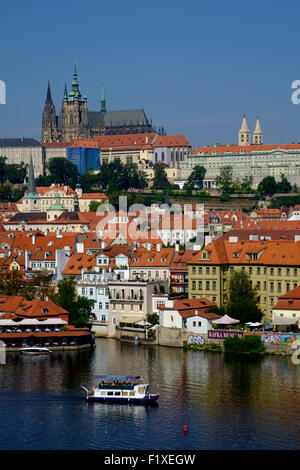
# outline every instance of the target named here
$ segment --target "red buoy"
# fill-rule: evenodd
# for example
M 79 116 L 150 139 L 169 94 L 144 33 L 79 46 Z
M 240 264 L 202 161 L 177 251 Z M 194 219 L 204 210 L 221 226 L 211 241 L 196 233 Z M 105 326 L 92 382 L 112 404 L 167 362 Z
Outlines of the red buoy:
M 184 431 L 185 433 L 189 430 L 188 429 L 187 425 L 184 425 Z

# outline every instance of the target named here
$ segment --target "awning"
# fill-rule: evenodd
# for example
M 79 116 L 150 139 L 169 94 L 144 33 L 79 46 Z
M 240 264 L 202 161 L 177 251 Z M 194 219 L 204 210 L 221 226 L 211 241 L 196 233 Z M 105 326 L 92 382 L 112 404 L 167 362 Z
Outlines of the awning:
M 298 322 L 297 318 L 279 317 L 274 317 L 272 323 L 274 325 L 293 325 L 297 323 L 299 323 Z
M 147 319 L 145 317 L 137 316 L 135 317 L 121 317 L 119 321 L 119 323 L 134 324 L 143 321 Z
M 136 322 L 136 324 L 144 326 L 149 326 L 153 325 L 149 322 L 145 320 L 140 320 L 142 321 Z
M 16 321 L 9 319 L 0 319 L 0 327 L 3 326 L 15 326 L 13 327 L 36 325 L 42 326 L 49 325 L 64 325 L 68 323 L 64 320 L 60 318 L 54 319 L 48 319 L 40 321 L 36 319 L 32 318 L 33 319 L 23 319 L 20 321 Z
M 252 327 L 257 327 L 262 325 L 262 323 L 256 322 L 257 323 L 249 322 L 245 324 Z
M 220 318 L 216 320 L 213 320 L 212 323 L 217 324 L 226 325 L 226 324 L 230 325 L 231 324 L 240 323 L 240 321 L 236 319 L 234 319 L 228 316 L 229 315 L 225 315 Z

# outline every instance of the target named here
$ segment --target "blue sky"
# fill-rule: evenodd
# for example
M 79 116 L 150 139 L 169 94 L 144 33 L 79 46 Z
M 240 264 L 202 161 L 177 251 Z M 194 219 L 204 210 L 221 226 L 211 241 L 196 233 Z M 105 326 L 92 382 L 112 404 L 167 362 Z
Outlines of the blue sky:
M 237 143 L 237 135 L 244 112 L 250 129 L 254 130 L 256 115 L 260 116 L 265 143 L 280 143 L 300 142 L 300 107 L 291 103 L 291 83 L 300 78 L 299 29 L 300 2 L 292 0 L 283 2 L 267 0 L 259 1 L 216 0 L 212 2 L 197 0 L 154 0 L 147 2 L 143 0 L 85 1 L 70 0 L 45 2 L 30 0 L 1 3 L 1 25 L 0 29 L 1 51 L 0 79 L 7 83 L 7 105 L 0 105 L 0 137 L 34 137 L 40 139 L 41 119 L 49 79 L 57 114 L 60 109 L 65 80 L 70 88 L 74 60 L 76 60 L 81 93 L 87 93 L 89 110 L 99 110 L 101 84 L 104 79 L 108 110 L 142 108 L 158 127 L 163 125 L 168 134 L 184 133 L 193 147 L 218 143 L 230 144 Z

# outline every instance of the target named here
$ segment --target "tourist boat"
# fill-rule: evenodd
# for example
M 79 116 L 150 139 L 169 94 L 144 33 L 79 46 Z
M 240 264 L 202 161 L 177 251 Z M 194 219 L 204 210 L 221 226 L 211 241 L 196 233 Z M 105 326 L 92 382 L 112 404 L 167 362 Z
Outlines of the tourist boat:
M 149 384 L 142 383 L 140 376 L 121 376 L 102 375 L 94 377 L 100 381 L 97 387 L 93 386 L 92 390 L 89 391 L 88 389 L 81 385 L 81 386 L 86 392 L 86 397 L 87 401 L 92 402 L 100 401 L 101 402 L 126 403 L 143 404 L 148 404 L 156 402 L 159 398 L 159 394 L 151 394 L 149 390 Z
M 45 347 L 33 346 L 31 347 L 24 347 L 19 349 L 20 352 L 24 354 L 33 355 L 43 355 L 51 353 L 51 351 L 47 348 Z

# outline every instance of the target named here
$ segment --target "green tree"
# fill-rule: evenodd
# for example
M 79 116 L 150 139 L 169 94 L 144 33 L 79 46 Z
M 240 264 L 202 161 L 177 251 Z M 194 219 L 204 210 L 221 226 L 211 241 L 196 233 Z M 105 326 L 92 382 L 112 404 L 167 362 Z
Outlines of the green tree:
M 241 324 L 244 324 L 248 322 L 259 322 L 261 319 L 263 314 L 257 304 L 257 295 L 256 290 L 252 287 L 249 274 L 242 270 L 240 271 L 236 271 L 231 274 L 229 284 L 229 300 L 226 309 L 226 313 L 231 317 L 240 320 Z
M 147 321 L 153 325 L 155 325 L 159 323 L 159 315 L 155 313 L 151 314 L 147 314 Z
M 221 167 L 220 173 L 216 178 L 216 185 L 219 187 L 222 192 L 222 194 L 229 194 L 231 193 L 233 188 L 233 184 L 232 167 L 230 166 L 226 166 L 222 168 Z
M 98 207 L 98 206 L 102 204 L 102 202 L 98 201 L 90 201 L 89 208 L 89 212 L 96 212 Z
M 3 184 L 6 180 L 6 162 L 7 158 L 3 156 L 0 156 L 0 183 Z
M 281 181 L 277 183 L 277 193 L 288 193 L 292 191 L 292 186 L 283 173 L 282 175 L 281 173 Z
M 154 170 L 154 176 L 152 188 L 155 189 L 162 189 L 160 190 L 166 189 L 170 189 L 171 185 L 168 180 L 164 165 L 160 162 L 156 162 L 153 168 Z
M 88 299 L 77 295 L 76 288 L 77 283 L 74 277 L 68 277 L 70 278 L 65 278 L 58 282 L 58 292 L 51 297 L 51 300 L 69 312 L 69 323 L 77 327 L 82 327 L 86 325 L 91 317 L 94 301 Z
M 53 183 L 67 185 L 75 189 L 78 179 L 78 175 L 79 177 L 77 166 L 72 163 L 65 158 L 60 157 L 56 157 L 50 159 L 46 166 L 48 169 L 53 180 Z
M 23 162 L 20 164 L 10 164 L 6 165 L 6 179 L 12 183 L 13 184 L 23 184 L 24 181 L 26 177 L 26 167 Z
M 51 298 L 54 294 L 55 290 L 52 281 L 52 274 L 46 270 L 42 270 L 34 273 L 30 280 L 29 284 L 32 289 L 34 293 L 34 297 L 44 301 L 48 298 Z
M 190 189 L 198 188 L 202 189 L 203 187 L 203 181 L 206 173 L 206 169 L 202 166 L 197 165 L 194 168 L 188 179 L 184 185 L 184 189 L 185 189 L 192 188 Z
M 90 320 L 92 315 L 92 310 L 94 305 L 94 301 L 82 296 L 78 296 L 76 301 L 75 304 L 75 308 L 71 310 L 69 320 L 70 324 L 74 325 L 76 327 L 85 327 Z
M 18 270 L 13 270 L 1 274 L 0 279 L 0 294 L 6 296 L 23 296 L 24 294 L 25 285 L 24 281 L 23 276 Z
M 261 195 L 266 196 L 275 194 L 277 191 L 277 184 L 274 177 L 272 176 L 268 176 L 264 178 L 263 179 L 259 184 L 258 187 L 258 193 Z

